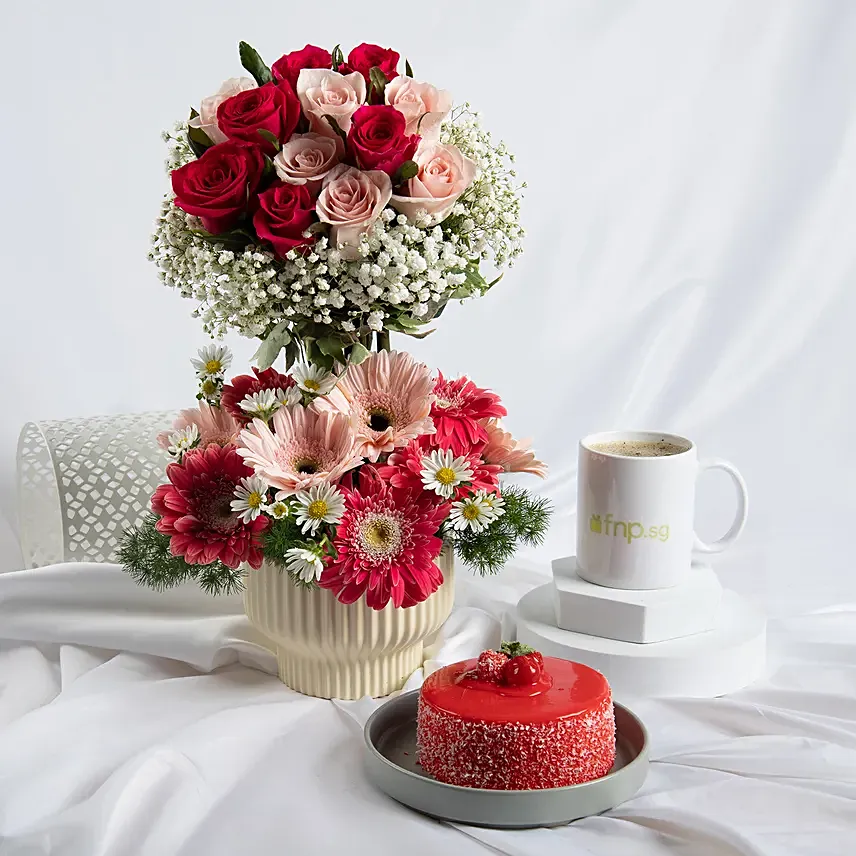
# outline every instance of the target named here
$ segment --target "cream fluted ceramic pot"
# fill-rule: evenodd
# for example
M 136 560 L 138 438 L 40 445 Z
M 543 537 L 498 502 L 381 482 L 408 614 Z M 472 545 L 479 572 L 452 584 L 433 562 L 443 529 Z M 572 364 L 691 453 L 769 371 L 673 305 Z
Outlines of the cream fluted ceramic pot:
M 454 553 L 445 548 L 436 561 L 444 576 L 444 583 L 424 602 L 408 608 L 397 608 L 390 604 L 380 611 L 369 608 L 363 599 L 348 605 L 340 603 L 330 591 L 317 588 L 304 588 L 293 583 L 286 572 L 267 562 L 258 570 L 248 572 L 244 597 L 245 610 L 250 622 L 274 642 L 280 680 L 300 693 L 323 698 L 357 699 L 367 695 L 378 698 L 400 689 L 412 673 L 422 665 L 424 641 L 439 629 L 450 614 L 454 599 Z

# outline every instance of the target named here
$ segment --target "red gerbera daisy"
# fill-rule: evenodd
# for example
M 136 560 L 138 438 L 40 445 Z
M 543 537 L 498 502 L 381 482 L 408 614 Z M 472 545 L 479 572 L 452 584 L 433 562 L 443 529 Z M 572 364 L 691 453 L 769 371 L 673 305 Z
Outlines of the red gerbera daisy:
M 340 602 L 350 604 L 365 595 L 368 606 L 379 611 L 391 601 L 396 607 L 409 607 L 423 601 L 443 583 L 443 575 L 435 561 L 442 548 L 442 540 L 436 535 L 447 513 L 447 507 L 435 503 L 426 491 L 414 492 L 395 488 L 381 478 L 373 466 L 367 465 L 361 469 L 358 488 L 339 485 L 345 498 L 346 510 L 337 528 L 334 544 L 337 554 L 326 558 L 327 565 L 319 581 L 320 587 L 332 590 Z
M 252 420 L 252 416 L 241 409 L 240 402 L 249 395 L 268 389 L 279 389 L 286 390 L 295 385 L 295 381 L 289 376 L 281 374 L 272 367 L 260 372 L 258 368 L 252 367 L 254 375 L 243 375 L 233 378 L 230 384 L 224 385 L 221 396 L 221 406 L 231 414 L 242 425 L 248 425 Z
M 236 568 L 244 561 L 254 568 L 260 567 L 263 557 L 260 537 L 269 524 L 269 519 L 262 514 L 250 523 L 243 523 L 239 514 L 230 508 L 235 489 L 243 478 L 253 475 L 253 471 L 245 465 L 233 446 L 223 447 L 213 444 L 203 449 L 194 449 L 184 455 L 181 463 L 171 463 L 166 470 L 170 483 L 157 487 L 151 501 L 152 510 L 161 518 L 155 526 L 160 532 L 170 535 L 170 549 L 173 555 L 183 556 L 189 564 L 208 564 L 217 560 L 231 568 Z
M 426 490 L 421 475 L 424 466 L 422 462 L 424 457 L 434 449 L 443 447 L 436 443 L 436 435 L 425 435 L 410 442 L 407 446 L 392 453 L 385 464 L 378 467 L 378 473 L 394 487 L 416 491 Z M 488 492 L 498 492 L 499 486 L 498 478 L 503 469 L 501 465 L 485 463 L 478 453 L 472 452 L 463 455 L 473 473 L 473 479 L 458 486 L 454 499 L 459 499 L 477 490 L 484 490 Z
M 434 441 L 437 447 L 450 449 L 457 455 L 467 454 L 476 446 L 486 443 L 488 438 L 486 431 L 479 423 L 480 419 L 508 415 L 496 393 L 478 387 L 466 377 L 447 381 L 440 372 L 434 387 L 435 400 L 431 413 L 436 430 Z

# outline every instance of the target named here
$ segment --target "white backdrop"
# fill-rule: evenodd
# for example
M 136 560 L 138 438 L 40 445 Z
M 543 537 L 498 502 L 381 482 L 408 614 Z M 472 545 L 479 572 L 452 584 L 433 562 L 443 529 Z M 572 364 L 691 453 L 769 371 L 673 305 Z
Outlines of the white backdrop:
M 465 372 L 504 395 L 514 432 L 532 436 L 553 472 L 545 488 L 559 508 L 544 558 L 571 551 L 576 438 L 587 431 L 617 427 L 657 427 L 690 434 L 704 452 L 731 458 L 744 470 L 753 500 L 744 540 L 718 565 L 724 579 L 780 613 L 856 597 L 848 545 L 856 514 L 852 420 L 856 252 L 856 3 L 832 0 L 793 2 L 501 2 L 363 3 L 106 2 L 14 4 L 4 7 L 3 93 L 3 275 L 0 350 L 5 390 L 0 442 L 2 456 L 3 568 L 15 568 L 13 480 L 14 439 L 23 420 L 178 407 L 192 400 L 194 382 L 187 357 L 205 341 L 187 303 L 160 285 L 146 257 L 149 231 L 166 183 L 159 132 L 239 69 L 236 42 L 243 37 L 270 60 L 305 43 L 377 41 L 409 57 L 417 74 L 471 101 L 518 155 L 520 173 L 529 183 L 524 214 L 529 236 L 524 259 L 485 300 L 450 309 L 425 343 L 398 342 L 448 373 Z M 728 489 L 714 478 L 704 484 L 699 526 L 707 536 L 723 526 L 731 512 Z M 237 340 L 238 363 L 254 346 Z

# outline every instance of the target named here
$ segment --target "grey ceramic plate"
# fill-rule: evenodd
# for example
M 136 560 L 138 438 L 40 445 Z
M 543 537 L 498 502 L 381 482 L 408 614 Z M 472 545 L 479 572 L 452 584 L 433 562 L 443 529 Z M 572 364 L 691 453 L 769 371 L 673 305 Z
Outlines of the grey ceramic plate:
M 633 796 L 643 783 L 648 769 L 648 735 L 641 721 L 627 708 L 619 704 L 614 705 L 617 737 L 617 755 L 615 765 L 605 777 L 582 784 L 552 789 L 507 791 L 460 787 L 439 782 L 423 772 L 417 763 L 416 736 L 416 719 L 419 690 L 402 695 L 384 704 L 372 714 L 365 726 L 366 768 L 372 782 L 394 799 L 420 812 L 436 818 L 460 823 L 497 828 L 523 828 L 559 825 L 608 810 Z

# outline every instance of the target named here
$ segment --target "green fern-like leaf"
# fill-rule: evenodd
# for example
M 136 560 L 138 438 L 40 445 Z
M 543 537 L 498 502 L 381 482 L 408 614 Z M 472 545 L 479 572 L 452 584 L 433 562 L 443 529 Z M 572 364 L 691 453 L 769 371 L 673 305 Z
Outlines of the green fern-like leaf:
M 549 500 L 535 496 L 524 489 L 516 486 L 506 486 L 501 493 L 505 502 L 505 513 L 479 533 L 470 531 L 447 533 L 462 561 L 482 575 L 498 573 L 514 555 L 521 544 L 535 546 L 542 543 L 548 529 L 552 510 Z
M 121 564 L 137 583 L 161 591 L 174 587 L 190 579 L 195 580 L 204 590 L 213 595 L 238 591 L 242 589 L 242 575 L 240 570 L 230 568 L 218 561 L 205 565 L 191 565 L 181 557 L 172 555 L 169 547 L 170 537 L 156 529 L 157 517 L 149 513 L 137 526 L 127 529 L 117 552 Z

